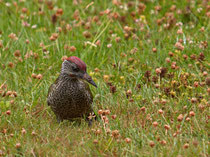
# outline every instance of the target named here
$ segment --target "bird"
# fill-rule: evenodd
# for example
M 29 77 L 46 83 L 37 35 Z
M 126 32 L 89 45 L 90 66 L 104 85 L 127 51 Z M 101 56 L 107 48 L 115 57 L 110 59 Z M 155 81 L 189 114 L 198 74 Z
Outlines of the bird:
M 48 92 L 47 103 L 50 107 L 56 116 L 57 120 L 60 124 L 63 120 L 67 120 L 72 121 L 72 120 L 84 117 L 88 120 L 89 124 L 90 126 L 92 122 L 92 118 L 95 116 L 94 114 L 92 105 L 93 101 L 93 96 L 90 89 L 89 84 L 94 85 L 97 89 L 97 87 L 96 83 L 92 80 L 91 76 L 87 74 L 87 68 L 85 62 L 83 61 L 79 58 L 75 56 L 70 56 L 65 60 L 63 61 L 60 74 L 56 80 L 49 88 Z

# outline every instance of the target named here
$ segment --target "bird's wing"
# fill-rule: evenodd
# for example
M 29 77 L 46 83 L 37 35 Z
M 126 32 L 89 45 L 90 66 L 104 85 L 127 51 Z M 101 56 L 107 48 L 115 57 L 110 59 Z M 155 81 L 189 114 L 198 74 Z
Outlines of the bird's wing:
M 92 102 L 91 103 L 93 102 L 93 96 L 88 83 L 85 81 L 84 80 L 86 90 L 89 92 L 91 99 Z
M 47 95 L 48 97 L 53 90 L 54 90 L 55 86 L 55 84 L 51 84 L 48 90 L 48 95 Z
M 47 94 L 48 99 L 47 102 L 50 107 L 49 99 L 49 96 L 51 92 L 55 89 L 57 82 L 58 84 L 59 78 L 57 78 L 55 82 L 56 83 L 51 84 L 48 90 L 48 96 Z

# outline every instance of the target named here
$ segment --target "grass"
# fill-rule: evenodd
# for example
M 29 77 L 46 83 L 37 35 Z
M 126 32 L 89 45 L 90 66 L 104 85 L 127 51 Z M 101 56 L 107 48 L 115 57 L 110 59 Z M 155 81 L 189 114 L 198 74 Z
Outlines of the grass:
M 52 1 L 52 3 L 43 0 L 19 1 L 0 0 L 0 142 L 0 156 L 208 156 L 210 152 L 209 145 L 209 96 L 210 92 L 209 73 L 209 13 L 210 3 L 204 0 L 190 1 L 186 0 L 180 1 L 151 0 L 137 1 L 91 1 L 87 0 L 80 3 L 80 0 L 70 1 Z M 98 88 L 91 87 L 94 97 L 94 110 L 102 120 L 96 121 L 91 128 L 83 119 L 81 123 L 64 121 L 61 125 L 57 123 L 55 116 L 46 103 L 47 92 L 50 85 L 59 75 L 62 59 L 72 55 L 80 57 L 88 66 L 88 72 L 97 84 Z

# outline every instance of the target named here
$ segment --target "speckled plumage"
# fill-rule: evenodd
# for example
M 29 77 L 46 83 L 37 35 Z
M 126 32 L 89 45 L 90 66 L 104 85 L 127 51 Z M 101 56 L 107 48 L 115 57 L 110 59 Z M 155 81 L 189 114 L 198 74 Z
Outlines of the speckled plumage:
M 47 102 L 50 107 L 57 117 L 58 121 L 67 120 L 71 120 L 76 118 L 80 118 L 85 116 L 87 117 L 91 112 L 91 115 L 93 111 L 92 108 L 93 97 L 88 84 L 85 80 L 77 77 L 72 77 L 68 74 L 64 72 L 65 70 L 62 69 L 61 73 L 57 79 L 54 84 L 51 85 L 49 89 L 48 94 Z M 65 64 L 68 64 L 67 69 L 72 67 L 68 67 L 69 63 L 65 62 L 63 64 L 63 68 Z

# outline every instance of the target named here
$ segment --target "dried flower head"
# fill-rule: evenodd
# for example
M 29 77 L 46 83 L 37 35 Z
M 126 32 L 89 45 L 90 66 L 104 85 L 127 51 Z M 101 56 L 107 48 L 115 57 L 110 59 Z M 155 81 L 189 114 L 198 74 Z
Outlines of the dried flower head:
M 43 78 L 42 74 L 38 74 L 36 77 L 36 79 L 42 80 L 41 79 Z
M 156 122 L 153 122 L 153 126 L 156 127 L 158 126 L 158 122 L 154 121 Z
M 191 103 L 196 103 L 197 102 L 197 98 L 191 98 Z
M 98 110 L 98 114 L 101 115 L 103 114 L 103 110 Z
M 159 109 L 158 112 L 159 114 L 163 114 L 163 110 L 161 109 Z
M 94 139 L 93 142 L 94 144 L 98 144 L 98 140 L 96 139 Z
M 6 113 L 7 115 L 11 115 L 11 111 L 9 110 L 7 110 Z
M 171 58 L 172 57 L 174 56 L 174 53 L 170 51 L 168 54 Z
M 58 10 L 57 8 L 56 15 L 57 16 L 62 16 L 63 14 L 63 9 L 59 8 Z
M 20 143 L 16 143 L 15 147 L 17 148 L 17 149 L 21 147 L 21 144 Z
M 184 51 L 184 46 L 179 42 L 178 41 L 175 45 L 175 46 L 177 49 L 182 51 L 183 49 Z
M 117 115 L 112 115 L 111 117 L 112 119 L 116 119 L 117 117 Z
M 20 57 L 21 55 L 20 50 L 16 50 L 14 53 L 15 58 L 16 57 Z
M 139 109 L 143 112 L 147 111 L 146 110 L 146 108 L 144 106 Z
M 166 145 L 167 142 L 165 140 L 161 140 L 163 141 L 160 141 L 161 145 Z
M 192 118 L 193 117 L 195 116 L 195 113 L 192 111 L 190 111 L 189 114 Z
M 112 136 L 116 138 L 118 138 L 120 134 L 119 135 L 119 130 L 116 130 L 112 131 Z
M 189 144 L 187 143 L 183 145 L 183 148 L 186 149 L 189 147 Z
M 85 38 L 90 38 L 91 37 L 91 33 L 87 31 L 85 31 L 84 30 L 83 35 Z
M 155 145 L 156 144 L 152 141 L 149 142 L 150 147 L 154 147 Z
M 177 118 L 177 119 L 180 123 L 183 119 L 183 115 L 181 113 Z
M 131 139 L 129 138 L 125 138 L 125 142 L 127 143 L 131 143 Z
M 157 51 L 157 49 L 156 48 L 152 48 L 152 50 L 155 54 Z
M 170 128 L 170 126 L 168 125 L 164 125 L 164 128 L 167 130 L 171 129 Z
M 76 51 L 76 47 L 75 46 L 71 46 L 69 49 L 69 51 L 73 52 Z

